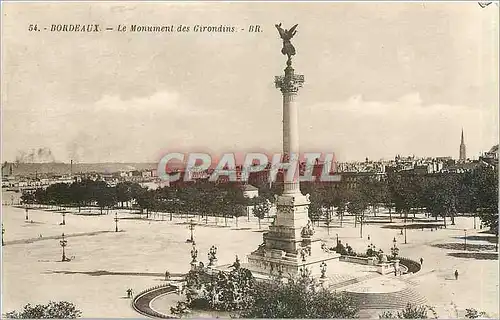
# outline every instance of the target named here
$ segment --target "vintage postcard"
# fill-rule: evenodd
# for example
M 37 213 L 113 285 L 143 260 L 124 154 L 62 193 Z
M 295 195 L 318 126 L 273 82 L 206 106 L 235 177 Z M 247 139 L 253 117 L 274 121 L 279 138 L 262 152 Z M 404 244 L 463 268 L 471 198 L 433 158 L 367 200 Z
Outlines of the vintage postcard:
M 498 1 L 342 2 L 131 2 L 127 1 L 33 2 L 4 1 L 1 5 L 1 40 L 2 318 L 498 318 L 499 282 L 498 267 L 499 21 Z

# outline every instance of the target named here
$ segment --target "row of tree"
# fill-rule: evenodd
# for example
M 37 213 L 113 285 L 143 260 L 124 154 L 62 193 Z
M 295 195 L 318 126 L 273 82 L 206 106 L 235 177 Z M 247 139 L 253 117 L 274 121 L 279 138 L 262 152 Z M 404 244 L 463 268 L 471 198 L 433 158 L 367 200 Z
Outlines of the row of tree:
M 334 211 L 338 215 L 342 226 L 344 213 L 355 215 L 355 222 L 363 226 L 363 221 L 370 212 L 375 216 L 380 206 L 388 208 L 391 221 L 393 208 L 402 217 L 407 218 L 409 214 L 423 211 L 431 214 L 435 217 L 450 217 L 453 225 L 456 212 L 469 213 L 480 216 L 484 224 L 498 233 L 498 191 L 497 170 L 489 167 L 479 167 L 474 170 L 463 174 L 441 174 L 423 175 L 392 173 L 381 179 L 374 176 L 366 176 L 359 179 L 355 188 L 349 188 L 347 183 L 328 184 L 302 183 L 302 192 L 310 195 L 309 217 L 313 221 L 323 220 L 330 224 Z M 270 188 L 266 185 L 259 186 L 260 197 L 252 199 L 244 198 L 242 189 L 233 183 L 214 184 L 207 182 L 201 182 L 149 190 L 136 183 L 124 182 L 112 187 L 101 181 L 86 180 L 69 184 L 54 184 L 45 189 L 39 189 L 32 193 L 23 193 L 22 202 L 30 204 L 34 203 L 61 206 L 98 206 L 101 211 L 131 203 L 142 212 L 162 212 L 199 215 L 203 217 L 213 216 L 234 217 L 245 215 L 248 206 L 253 206 L 255 215 L 261 219 L 268 214 L 276 195 L 280 193 L 280 188 L 276 185 Z
M 270 213 L 270 202 L 268 198 L 274 199 L 268 189 L 267 197 L 262 196 L 251 199 L 243 197 L 243 190 L 234 184 L 216 184 L 205 182 L 173 187 L 164 187 L 153 190 L 142 187 L 137 183 L 127 182 L 118 183 L 114 188 L 101 181 L 85 180 L 68 184 L 60 183 L 51 185 L 45 189 L 38 189 L 34 192 L 27 192 L 22 195 L 22 201 L 26 204 L 35 204 L 65 207 L 78 207 L 80 212 L 82 207 L 97 206 L 102 214 L 106 210 L 118 207 L 133 207 L 148 215 L 152 212 L 162 212 L 169 213 L 171 218 L 173 214 L 188 215 L 198 215 L 202 217 L 214 216 L 227 218 L 247 215 L 248 206 L 254 206 L 253 214 L 261 219 Z M 262 194 L 266 195 L 266 189 Z
M 371 213 L 375 216 L 380 206 L 388 208 L 391 221 L 392 217 L 391 213 L 393 208 L 401 216 L 406 218 L 410 214 L 414 215 L 418 212 L 426 212 L 436 217 L 450 217 L 453 225 L 456 213 L 465 213 L 479 216 L 485 225 L 498 233 L 498 170 L 488 167 L 478 167 L 472 171 L 461 174 L 448 173 L 423 175 L 412 174 L 390 173 L 385 177 L 380 179 L 375 176 L 366 176 L 359 179 L 355 188 L 347 188 L 348 184 L 344 183 L 326 185 L 312 184 L 304 184 L 302 190 L 310 195 L 310 201 L 309 214 L 312 221 L 323 219 L 329 224 L 334 207 L 342 225 L 344 213 L 349 213 L 356 216 L 355 222 L 363 223 L 366 214 Z

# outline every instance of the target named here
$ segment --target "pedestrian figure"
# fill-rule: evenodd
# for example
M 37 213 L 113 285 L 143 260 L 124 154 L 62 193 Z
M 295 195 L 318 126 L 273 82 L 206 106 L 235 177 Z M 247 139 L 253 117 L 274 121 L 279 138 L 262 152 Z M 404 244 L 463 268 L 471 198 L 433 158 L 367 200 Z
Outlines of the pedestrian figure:
M 455 275 L 455 280 L 458 280 L 458 274 L 459 276 L 458 271 L 459 270 L 455 270 L 454 277 Z
M 368 235 L 368 241 L 370 241 L 370 235 Z
M 420 264 L 423 265 L 423 258 L 421 256 L 420 260 Z

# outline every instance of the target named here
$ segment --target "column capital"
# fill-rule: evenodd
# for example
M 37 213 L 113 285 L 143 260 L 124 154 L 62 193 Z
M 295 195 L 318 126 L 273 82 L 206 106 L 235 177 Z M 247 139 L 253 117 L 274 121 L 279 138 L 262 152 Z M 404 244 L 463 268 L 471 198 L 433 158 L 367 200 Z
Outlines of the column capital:
M 297 93 L 299 89 L 303 86 L 304 80 L 304 75 L 294 74 L 294 69 L 289 65 L 285 70 L 285 75 L 275 76 L 275 84 L 276 88 L 280 89 L 282 93 Z

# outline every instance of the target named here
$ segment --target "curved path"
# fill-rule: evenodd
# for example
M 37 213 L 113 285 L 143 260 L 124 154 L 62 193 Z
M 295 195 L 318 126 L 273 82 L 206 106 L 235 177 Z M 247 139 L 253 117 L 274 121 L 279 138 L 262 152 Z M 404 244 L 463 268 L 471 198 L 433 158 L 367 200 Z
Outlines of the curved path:
M 176 291 L 177 287 L 173 285 L 168 284 L 148 289 L 136 295 L 132 301 L 132 307 L 139 313 L 145 316 L 154 318 L 165 319 L 174 319 L 175 317 L 163 314 L 156 311 L 151 308 L 151 302 L 155 299 L 166 294 L 170 294 Z

